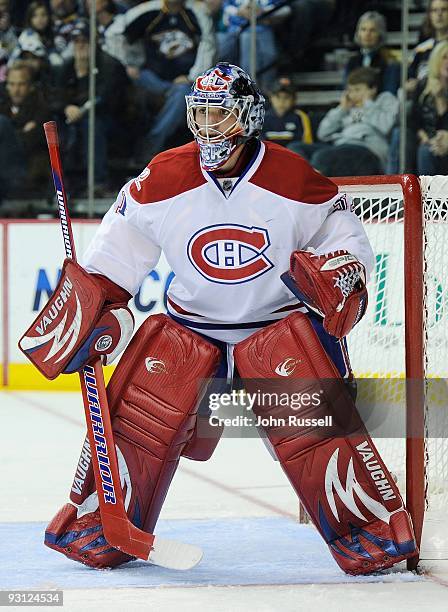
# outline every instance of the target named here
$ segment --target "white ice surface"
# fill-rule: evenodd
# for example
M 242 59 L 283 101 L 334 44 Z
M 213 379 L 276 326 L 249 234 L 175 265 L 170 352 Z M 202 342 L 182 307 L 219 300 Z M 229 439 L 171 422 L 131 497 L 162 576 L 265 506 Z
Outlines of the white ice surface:
M 64 588 L 64 610 L 132 611 L 137 610 L 227 611 L 366 610 L 448 610 L 448 576 L 422 577 L 401 570 L 367 578 L 350 578 L 341 573 L 314 530 L 294 523 L 298 503 L 283 474 L 259 440 L 223 439 L 211 461 L 204 463 L 182 461 L 166 501 L 159 526 L 160 534 L 176 533 L 182 540 L 204 545 L 204 561 L 191 573 L 160 571 L 135 562 L 124 571 L 97 572 L 71 562 L 40 544 L 44 526 L 65 501 L 84 435 L 83 411 L 79 394 L 59 393 L 0 393 L 0 460 L 2 468 L 0 483 L 0 589 L 44 586 Z

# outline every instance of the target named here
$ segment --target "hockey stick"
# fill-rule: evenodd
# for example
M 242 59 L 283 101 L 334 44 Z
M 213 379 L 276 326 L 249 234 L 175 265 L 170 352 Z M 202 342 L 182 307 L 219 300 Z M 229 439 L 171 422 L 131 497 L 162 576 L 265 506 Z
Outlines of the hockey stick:
M 202 550 L 195 546 L 160 538 L 137 528 L 128 518 L 125 511 L 111 421 L 101 363 L 98 359 L 93 365 L 85 366 L 80 374 L 80 380 L 86 419 L 88 437 L 90 445 L 95 481 L 104 536 L 108 544 L 131 556 L 136 557 L 156 565 L 173 569 L 189 569 L 197 564 L 202 556 Z M 76 262 L 76 253 L 63 178 L 58 136 L 56 123 L 52 121 L 43 124 L 48 147 L 66 256 Z

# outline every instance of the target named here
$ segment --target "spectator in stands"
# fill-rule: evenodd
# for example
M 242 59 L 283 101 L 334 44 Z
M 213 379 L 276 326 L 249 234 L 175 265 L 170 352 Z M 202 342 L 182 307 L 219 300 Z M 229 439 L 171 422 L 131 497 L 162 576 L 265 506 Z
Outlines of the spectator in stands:
M 71 40 L 71 33 L 75 26 L 77 21 L 80 17 L 77 8 L 77 4 L 76 0 L 50 0 L 50 6 L 53 19 L 53 30 L 55 51 L 59 54 L 61 64 L 69 60 L 73 57 L 73 46 Z
M 388 91 L 396 96 L 400 83 L 400 65 L 392 57 L 390 52 L 385 45 L 387 32 L 385 16 L 375 11 L 367 11 L 359 19 L 356 28 L 354 39 L 355 43 L 359 46 L 359 51 L 350 58 L 344 72 L 344 86 L 346 85 L 347 77 L 353 70 L 359 67 L 370 67 L 376 69 L 379 74 L 379 92 Z
M 430 56 L 428 64 L 428 75 L 426 79 L 418 84 L 411 109 L 410 124 L 411 129 L 417 134 L 418 141 L 417 158 L 417 173 L 423 175 L 448 174 L 448 41 L 444 41 L 437 44 Z
M 51 109 L 53 108 L 55 79 L 55 68 L 50 64 L 46 50 L 44 46 L 34 39 L 30 38 L 23 41 L 21 46 L 18 48 L 19 54 L 15 60 L 9 62 L 9 66 L 14 65 L 19 59 L 22 64 L 29 66 L 33 72 L 33 80 L 34 86 L 40 90 L 45 98 Z
M 151 129 L 146 138 L 141 151 L 142 161 L 146 164 L 149 157 L 166 148 L 168 142 L 179 129 L 186 124 L 185 113 L 185 96 L 197 75 L 213 65 L 216 48 L 212 21 L 205 8 L 197 3 L 187 3 L 183 0 L 153 0 L 129 10 L 126 15 L 127 23 L 125 34 L 128 42 L 132 44 L 139 40 L 143 40 L 145 51 L 145 62 L 143 66 L 128 68 L 128 74 L 153 97 L 161 96 L 162 106 Z
M 312 156 L 311 162 L 319 171 L 328 176 L 382 174 L 387 160 L 388 150 L 388 137 L 397 117 L 399 106 L 398 99 L 389 92 L 378 93 L 378 74 L 373 68 L 361 67 L 350 73 L 347 82 L 347 89 L 343 92 L 339 106 L 329 111 L 323 119 L 318 128 L 318 136 L 322 141 L 333 144 L 318 151 Z
M 71 34 L 74 50 L 74 57 L 64 67 L 59 76 L 59 107 L 65 121 L 64 140 L 67 152 L 67 165 L 71 172 L 84 170 L 87 158 L 88 137 L 89 83 L 89 55 L 90 51 L 88 22 L 81 20 Z M 95 152 L 95 174 L 96 190 L 99 196 L 107 190 L 107 180 L 108 144 L 111 139 L 125 137 L 126 131 L 124 126 L 127 116 L 127 97 L 130 83 L 123 65 L 117 60 L 97 47 L 96 56 L 97 75 L 96 83 Z M 82 190 L 85 186 L 81 177 L 75 187 Z
M 16 46 L 18 40 L 14 29 L 11 24 L 9 0 L 0 0 L 0 81 L 4 81 L 6 77 L 6 69 L 8 61 Z
M 251 52 L 251 30 L 248 26 L 250 22 L 252 9 L 250 0 L 223 0 L 223 23 L 225 31 L 218 33 L 219 46 L 218 50 L 219 60 L 226 61 L 239 65 L 250 74 L 251 68 L 250 56 Z M 278 50 L 272 25 L 282 22 L 290 12 L 290 7 L 284 6 L 267 18 L 261 19 L 263 14 L 282 4 L 282 0 L 257 0 L 257 12 L 258 22 L 256 28 L 257 39 L 256 44 L 256 54 L 257 76 L 257 81 L 262 88 L 269 89 L 269 85 L 275 77 L 275 69 L 271 67 L 277 59 Z
M 61 58 L 54 48 L 54 43 L 53 34 L 49 11 L 46 3 L 39 0 L 30 3 L 26 13 L 25 22 L 25 28 L 20 35 L 18 40 L 18 44 L 11 56 L 10 64 L 22 55 L 23 51 L 33 53 L 40 57 L 45 58 L 52 64 L 56 66 L 61 65 Z
M 48 168 L 47 149 L 42 127 L 42 123 L 50 119 L 49 108 L 41 92 L 33 85 L 33 73 L 29 66 L 21 62 L 12 65 L 8 70 L 6 83 L 0 92 L 0 159 L 0 171 L 2 175 L 1 183 L 6 182 L 7 187 L 14 189 L 15 195 L 35 195 L 39 193 L 46 193 L 48 182 Z
M 294 87 L 290 84 L 289 79 L 280 79 L 271 89 L 269 98 L 271 107 L 266 113 L 264 124 L 263 139 L 268 140 L 295 150 L 302 144 L 311 144 L 313 140 L 310 118 L 304 111 L 295 108 L 295 101 L 296 93 Z
M 129 44 L 124 34 L 127 18 L 126 14 L 120 12 L 115 3 L 111 0 L 96 0 L 96 12 L 98 35 L 98 42 L 100 47 L 110 55 L 122 62 L 126 66 L 141 66 L 144 62 L 144 47 L 141 39 L 134 44 Z M 85 7 L 87 15 L 90 15 L 90 8 L 93 0 L 85 0 Z
M 425 21 L 422 27 L 422 31 L 425 38 L 414 50 L 413 58 L 410 66 L 408 70 L 408 79 L 406 87 L 407 91 L 412 92 L 416 90 L 418 81 L 426 78 L 428 71 L 428 61 L 431 53 L 437 42 L 448 39 L 448 0 L 430 0 L 427 10 Z

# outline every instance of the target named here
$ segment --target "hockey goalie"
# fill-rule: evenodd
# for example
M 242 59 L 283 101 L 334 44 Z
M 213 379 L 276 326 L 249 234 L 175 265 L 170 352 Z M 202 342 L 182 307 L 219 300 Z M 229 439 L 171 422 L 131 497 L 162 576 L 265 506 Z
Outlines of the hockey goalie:
M 127 516 L 139 528 L 152 533 L 181 456 L 203 461 L 211 457 L 220 437 L 199 434 L 204 390 L 200 381 L 214 377 L 229 381 L 236 372 L 245 380 L 337 380 L 341 393 L 327 393 L 319 406 L 308 409 L 307 416 L 330 415 L 336 424 L 333 435 L 323 438 L 312 428 L 289 427 L 286 433 L 268 425 L 264 432 L 278 461 L 339 566 L 347 573 L 363 574 L 383 569 L 418 554 L 411 520 L 391 474 L 380 457 L 359 416 L 350 390 L 352 378 L 345 337 L 363 316 L 367 305 L 366 282 L 375 259 L 360 221 L 352 211 L 350 200 L 333 182 L 316 172 L 305 160 L 285 148 L 260 141 L 264 115 L 264 98 L 250 76 L 239 67 L 221 62 L 198 77 L 186 99 L 188 124 L 195 141 L 157 155 L 136 179 L 128 181 L 105 216 L 80 265 L 67 260 L 55 294 L 20 341 L 20 347 L 46 377 L 77 371 L 99 357 L 108 364 L 125 348 L 107 389 Z M 103 534 L 88 444 L 83 445 L 68 504 L 59 510 L 46 529 L 45 544 L 74 560 L 96 568 L 112 568 L 132 559 L 109 545 Z M 133 318 L 127 304 L 163 252 L 175 275 L 168 292 L 167 313 L 149 317 L 133 337 Z M 58 339 L 71 329 L 70 341 L 51 344 L 57 328 Z M 272 408 L 254 405 L 256 416 L 267 417 Z

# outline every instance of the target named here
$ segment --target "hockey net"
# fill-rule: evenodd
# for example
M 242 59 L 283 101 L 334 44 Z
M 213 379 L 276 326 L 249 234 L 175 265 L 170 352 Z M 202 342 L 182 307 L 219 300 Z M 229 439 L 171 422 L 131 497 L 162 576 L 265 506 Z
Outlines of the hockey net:
M 396 477 L 412 515 L 417 538 L 421 538 L 421 559 L 448 559 L 448 528 L 446 514 L 448 503 L 448 413 L 446 386 L 448 375 L 448 176 L 419 177 L 401 175 L 395 176 L 361 177 L 337 179 L 340 189 L 352 195 L 355 211 L 362 220 L 375 254 L 375 268 L 369 283 L 369 306 L 365 317 L 348 337 L 350 359 L 357 378 L 368 379 L 374 389 L 375 401 L 403 420 L 403 434 L 388 438 L 387 430 L 374 440 L 386 464 Z M 368 393 L 369 385 L 360 383 L 361 393 Z M 436 412 L 436 426 L 430 422 Z

